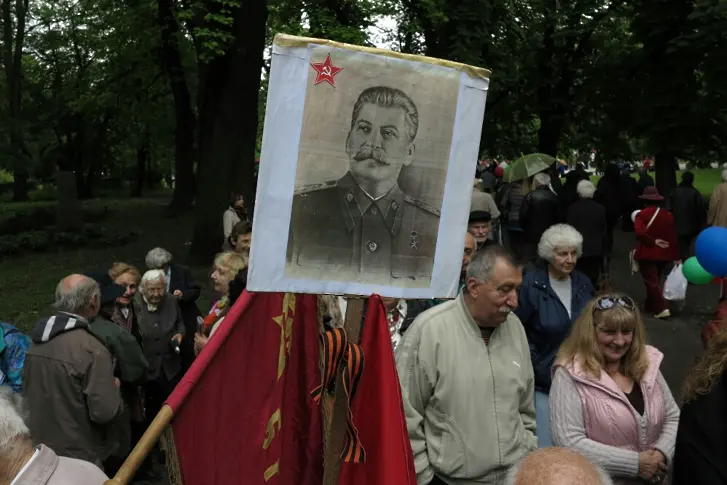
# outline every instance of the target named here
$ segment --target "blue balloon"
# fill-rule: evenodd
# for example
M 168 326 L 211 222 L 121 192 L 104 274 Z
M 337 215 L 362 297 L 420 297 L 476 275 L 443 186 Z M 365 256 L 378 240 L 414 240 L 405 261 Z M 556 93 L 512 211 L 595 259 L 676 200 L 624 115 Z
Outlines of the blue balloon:
M 727 276 L 727 228 L 714 226 L 706 229 L 701 232 L 696 239 L 695 248 L 696 258 L 699 263 L 706 271 L 715 276 L 722 277 Z

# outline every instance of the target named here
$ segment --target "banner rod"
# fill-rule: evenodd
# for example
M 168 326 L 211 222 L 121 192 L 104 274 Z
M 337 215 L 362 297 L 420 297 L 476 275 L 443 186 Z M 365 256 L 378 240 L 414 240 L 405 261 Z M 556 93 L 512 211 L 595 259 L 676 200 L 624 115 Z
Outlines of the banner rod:
M 128 485 L 141 464 L 146 458 L 174 416 L 172 408 L 168 405 L 164 404 L 152 422 L 124 462 L 121 467 L 113 478 L 105 482 L 104 485 Z
M 343 389 L 342 374 L 344 366 L 340 366 L 336 379 L 333 409 L 324 457 L 324 474 L 323 485 L 338 485 L 341 466 L 341 455 L 343 448 L 348 416 L 348 399 Z M 349 342 L 359 344 L 360 340 L 363 310 L 367 297 L 347 295 L 346 315 L 344 321 L 344 327 Z

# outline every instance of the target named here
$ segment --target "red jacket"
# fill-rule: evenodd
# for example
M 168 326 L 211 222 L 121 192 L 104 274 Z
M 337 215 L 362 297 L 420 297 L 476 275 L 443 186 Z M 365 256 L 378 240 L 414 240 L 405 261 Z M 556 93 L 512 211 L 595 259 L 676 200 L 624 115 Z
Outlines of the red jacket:
M 646 227 L 657 209 L 657 207 L 647 207 L 638 213 L 635 220 L 634 225 L 637 241 L 635 249 L 634 259 L 639 260 L 664 261 L 675 261 L 680 259 L 676 227 L 673 215 L 668 211 L 662 208 L 648 229 Z M 655 239 L 660 239 L 669 243 L 669 248 L 664 249 L 659 247 L 655 244 Z

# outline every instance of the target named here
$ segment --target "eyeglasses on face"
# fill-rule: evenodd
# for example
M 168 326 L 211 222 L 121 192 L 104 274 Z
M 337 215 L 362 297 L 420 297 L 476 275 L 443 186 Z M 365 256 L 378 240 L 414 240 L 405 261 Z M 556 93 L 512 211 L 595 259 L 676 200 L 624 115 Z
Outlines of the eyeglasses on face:
M 617 297 L 611 296 L 602 296 L 596 300 L 595 311 L 601 311 L 610 309 L 619 306 L 626 309 L 633 311 L 635 308 L 635 302 L 630 297 L 626 296 L 621 296 Z

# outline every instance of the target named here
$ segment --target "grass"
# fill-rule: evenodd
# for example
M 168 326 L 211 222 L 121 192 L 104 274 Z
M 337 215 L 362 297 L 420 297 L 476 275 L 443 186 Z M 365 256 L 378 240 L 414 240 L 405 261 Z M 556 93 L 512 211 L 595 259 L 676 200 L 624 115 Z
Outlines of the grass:
M 115 231 L 128 231 L 133 228 L 141 234 L 127 245 L 100 249 L 80 248 L 74 251 L 25 254 L 0 262 L 0 320 L 9 321 L 25 332 L 32 327 L 39 318 L 50 314 L 55 288 L 60 279 L 72 273 L 78 273 L 109 268 L 114 261 L 124 261 L 135 265 L 143 272 L 145 268 L 144 261 L 147 252 L 154 247 L 161 246 L 170 251 L 178 262 L 184 262 L 189 246 L 193 225 L 192 213 L 177 217 L 166 216 L 165 209 L 169 199 L 167 194 L 159 194 L 154 197 L 135 199 L 98 199 L 83 202 L 84 206 L 106 206 L 112 212 L 103 225 Z M 192 268 L 194 275 L 204 289 L 198 304 L 203 312 L 210 308 L 207 287 L 210 264 L 206 267 Z M 33 202 L 20 204 L 0 204 L 0 214 L 16 208 L 38 203 Z
M 717 185 L 721 184 L 721 175 L 722 169 L 711 169 L 696 169 L 691 171 L 695 174 L 694 186 L 707 198 L 709 198 Z M 593 175 L 590 180 L 596 185 L 601 177 Z M 677 184 L 681 179 L 681 174 L 684 172 L 680 170 L 677 173 Z M 638 179 L 638 174 L 632 174 L 634 178 Z M 650 174 L 655 180 L 655 175 L 652 171 Z

